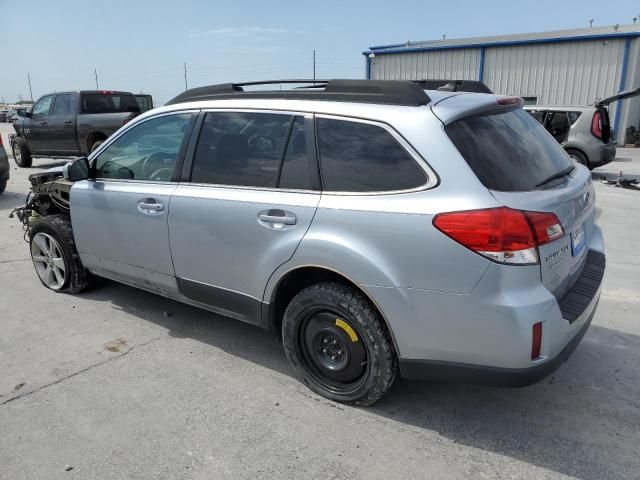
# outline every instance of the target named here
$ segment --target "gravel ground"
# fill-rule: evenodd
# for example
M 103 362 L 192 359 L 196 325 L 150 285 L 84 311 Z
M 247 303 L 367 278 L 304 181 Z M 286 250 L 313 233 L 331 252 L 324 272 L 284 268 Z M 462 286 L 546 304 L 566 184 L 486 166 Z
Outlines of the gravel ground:
M 18 222 L 7 218 L 10 209 L 24 200 L 28 173 L 62 163 L 38 158 L 33 169 L 14 169 L 7 190 L 0 201 L 0 479 L 203 479 L 332 478 L 369 479 L 464 478 L 545 479 L 549 478 L 640 479 L 640 259 L 640 192 L 596 183 L 599 222 L 606 235 L 608 265 L 600 306 L 590 330 L 572 357 L 552 377 L 536 385 L 516 390 L 399 381 L 383 400 L 368 409 L 345 407 L 314 395 L 295 380 L 278 343 L 262 330 L 109 281 L 101 281 L 97 288 L 76 297 L 53 293 L 42 288 L 32 267 Z M 617 161 L 594 172 L 594 178 L 621 170 L 640 175 L 640 150 L 619 149 Z M 6 146 L 9 126 L 0 124 Z

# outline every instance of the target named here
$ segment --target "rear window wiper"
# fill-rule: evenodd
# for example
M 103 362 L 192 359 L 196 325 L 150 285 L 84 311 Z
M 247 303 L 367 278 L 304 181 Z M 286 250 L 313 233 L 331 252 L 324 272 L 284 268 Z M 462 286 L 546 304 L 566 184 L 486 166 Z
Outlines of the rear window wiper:
M 542 181 L 535 185 L 536 188 L 544 185 L 552 181 L 557 179 L 562 178 L 568 175 L 573 171 L 575 167 L 574 166 L 570 166 L 548 177 Z

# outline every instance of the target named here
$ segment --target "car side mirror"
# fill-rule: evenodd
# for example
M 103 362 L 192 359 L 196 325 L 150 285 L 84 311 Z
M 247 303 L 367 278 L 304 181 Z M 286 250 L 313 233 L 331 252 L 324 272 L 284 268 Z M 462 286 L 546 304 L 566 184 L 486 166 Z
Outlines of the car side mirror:
M 17 113 L 18 116 L 23 117 L 31 117 L 31 112 L 26 110 L 18 110 Z
M 73 182 L 84 180 L 89 178 L 90 171 L 89 162 L 86 157 L 82 157 L 66 164 L 63 168 L 63 177 L 67 180 Z

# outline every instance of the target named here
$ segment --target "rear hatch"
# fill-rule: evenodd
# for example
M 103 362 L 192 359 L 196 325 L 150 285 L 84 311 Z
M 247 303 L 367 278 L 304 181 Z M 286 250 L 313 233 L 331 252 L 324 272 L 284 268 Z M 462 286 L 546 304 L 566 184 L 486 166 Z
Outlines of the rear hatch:
M 564 229 L 563 234 L 538 247 L 542 282 L 557 298 L 561 298 L 573 285 L 581 273 L 589 246 L 595 215 L 594 192 L 589 171 L 572 161 L 550 134 L 530 115 L 520 108 L 518 104 L 495 109 L 495 99 L 494 107 L 483 112 L 475 106 L 472 115 L 459 117 L 444 127 L 448 135 L 478 178 L 501 204 L 512 209 L 532 212 L 549 212 L 555 214 Z

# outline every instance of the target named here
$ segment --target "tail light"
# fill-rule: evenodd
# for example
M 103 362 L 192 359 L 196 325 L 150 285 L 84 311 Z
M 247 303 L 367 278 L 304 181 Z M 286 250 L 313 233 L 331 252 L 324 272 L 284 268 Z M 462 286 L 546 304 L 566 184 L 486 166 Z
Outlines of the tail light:
M 4 145 L 3 144 L 2 137 L 0 134 L 0 146 Z
M 597 111 L 596 111 L 593 116 L 591 129 L 591 133 L 596 137 L 602 139 L 603 136 L 601 123 L 602 117 L 601 112 Z
M 542 330 L 542 322 L 538 322 L 533 325 L 532 330 L 532 342 L 531 359 L 535 359 L 539 357 L 541 352 Z
M 524 211 L 503 207 L 498 208 L 442 213 L 435 216 L 433 222 L 434 226 L 443 233 L 462 245 L 479 254 L 499 263 L 522 265 L 536 264 L 540 261 L 537 247 L 561 237 L 565 234 L 562 226 L 556 215 L 552 213 Z

